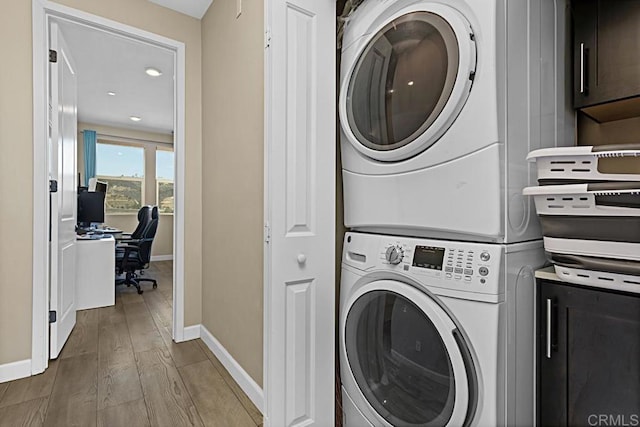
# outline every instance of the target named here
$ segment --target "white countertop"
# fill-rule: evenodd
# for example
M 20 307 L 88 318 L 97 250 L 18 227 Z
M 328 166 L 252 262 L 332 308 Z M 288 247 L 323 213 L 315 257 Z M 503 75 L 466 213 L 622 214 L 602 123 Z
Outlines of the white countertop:
M 549 266 L 535 271 L 535 277 L 541 279 L 556 281 L 561 281 L 558 277 L 555 272 L 554 266 Z

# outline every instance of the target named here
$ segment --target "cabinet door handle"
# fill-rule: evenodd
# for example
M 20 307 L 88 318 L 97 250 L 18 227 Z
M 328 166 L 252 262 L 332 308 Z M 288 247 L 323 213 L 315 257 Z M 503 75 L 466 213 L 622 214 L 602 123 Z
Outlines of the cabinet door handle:
M 547 298 L 546 301 L 546 356 L 549 360 L 551 358 L 552 344 L 552 299 Z
M 585 93 L 585 47 L 584 43 L 581 43 L 580 46 L 580 93 L 583 94 Z

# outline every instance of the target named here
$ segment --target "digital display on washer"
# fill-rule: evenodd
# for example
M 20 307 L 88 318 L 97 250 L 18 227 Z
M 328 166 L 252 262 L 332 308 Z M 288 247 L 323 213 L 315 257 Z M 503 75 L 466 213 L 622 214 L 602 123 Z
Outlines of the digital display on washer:
M 443 248 L 428 246 L 416 246 L 415 249 L 412 266 L 417 267 L 436 270 L 442 270 L 443 261 L 445 249 Z

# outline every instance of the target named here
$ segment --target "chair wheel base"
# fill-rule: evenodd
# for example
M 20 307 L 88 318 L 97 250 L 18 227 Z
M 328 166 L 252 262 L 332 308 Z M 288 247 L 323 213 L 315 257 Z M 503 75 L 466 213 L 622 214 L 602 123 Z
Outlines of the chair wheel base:
M 139 295 L 143 294 L 144 291 L 140 289 L 139 288 L 137 292 Z

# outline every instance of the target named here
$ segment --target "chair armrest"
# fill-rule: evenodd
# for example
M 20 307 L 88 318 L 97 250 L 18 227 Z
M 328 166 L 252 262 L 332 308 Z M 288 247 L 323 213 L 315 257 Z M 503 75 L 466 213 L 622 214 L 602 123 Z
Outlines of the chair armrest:
M 134 243 L 139 242 L 139 239 L 123 238 L 116 238 L 117 245 L 118 244 L 122 243 L 120 242 L 127 243 Z

